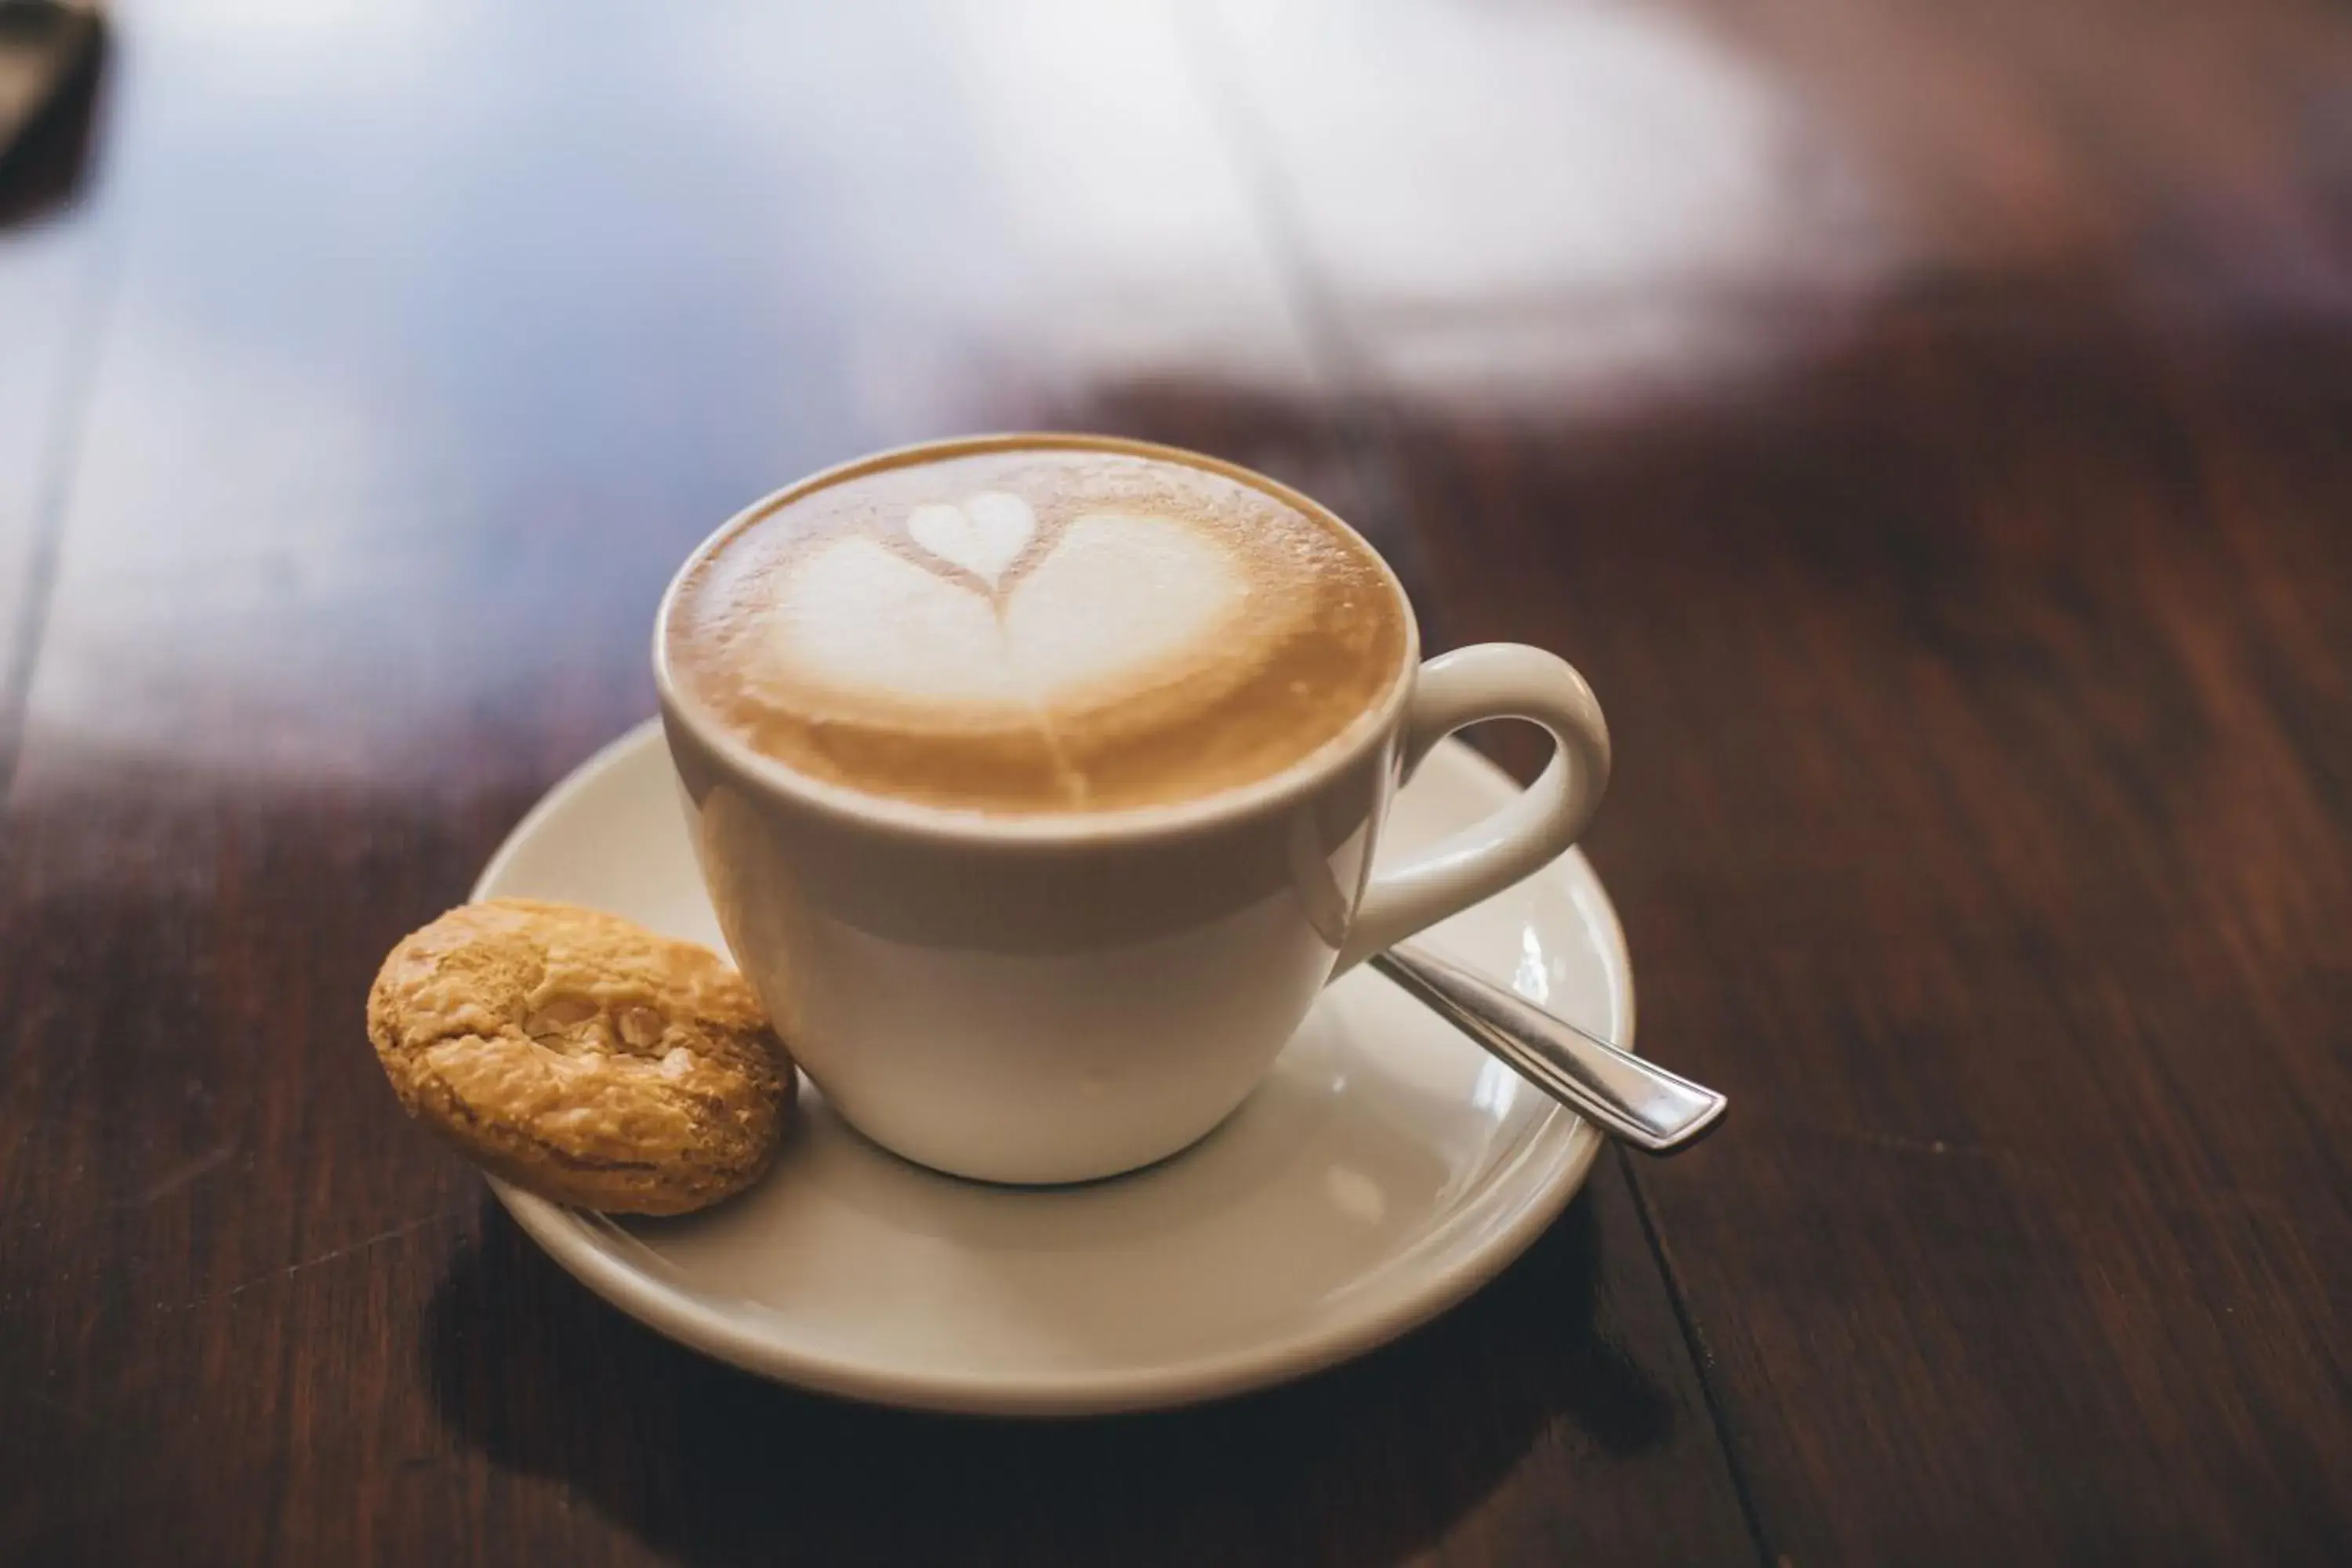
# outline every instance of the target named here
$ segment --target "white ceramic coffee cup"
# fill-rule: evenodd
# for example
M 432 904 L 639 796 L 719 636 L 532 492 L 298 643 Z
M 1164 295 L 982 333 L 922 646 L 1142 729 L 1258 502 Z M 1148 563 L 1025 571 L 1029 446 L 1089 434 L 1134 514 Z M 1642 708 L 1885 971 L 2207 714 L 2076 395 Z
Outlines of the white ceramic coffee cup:
M 653 647 L 665 727 L 700 866 L 729 946 L 800 1063 L 842 1115 L 877 1142 L 915 1162 L 964 1176 L 1007 1183 L 1061 1183 L 1111 1175 L 1172 1155 L 1210 1131 L 1245 1099 L 1331 978 L 1364 957 L 1496 892 L 1565 851 L 1589 823 L 1608 781 L 1611 745 L 1600 708 L 1581 677 L 1557 656 L 1518 644 L 1470 646 L 1423 664 L 1409 604 L 1400 675 L 1385 696 L 1328 744 L 1274 778 L 1189 804 L 1097 814 L 1009 818 L 949 812 L 814 781 L 759 754 L 681 698 L 667 649 L 679 585 L 708 552 L 748 521 L 845 473 L 835 468 L 757 502 L 697 550 L 662 601 Z M 1406 864 L 1370 871 L 1393 789 L 1441 738 L 1468 723 L 1520 718 L 1549 730 L 1559 749 L 1540 778 L 1510 804 Z M 1330 519 L 1311 499 L 1236 466 L 1145 443 L 1087 438 L 1085 445 L 1209 468 Z M 921 459 L 919 447 L 846 467 Z

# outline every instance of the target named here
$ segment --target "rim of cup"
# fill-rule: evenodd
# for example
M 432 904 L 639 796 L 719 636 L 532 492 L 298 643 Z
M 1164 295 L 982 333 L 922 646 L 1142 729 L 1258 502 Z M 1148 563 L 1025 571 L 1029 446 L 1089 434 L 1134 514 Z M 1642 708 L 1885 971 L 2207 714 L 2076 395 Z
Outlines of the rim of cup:
M 1312 498 L 1246 467 L 1186 449 L 1144 440 L 1064 432 L 1003 432 L 914 442 L 838 464 L 780 488 L 740 510 L 697 545 L 673 574 L 657 608 L 653 633 L 653 670 L 665 723 L 685 731 L 703 751 L 749 784 L 838 821 L 956 844 L 1077 846 L 1170 837 L 1233 822 L 1291 803 L 1348 768 L 1392 731 L 1411 698 L 1421 657 L 1418 621 L 1395 569 L 1351 525 Z M 765 755 L 740 740 L 684 693 L 670 666 L 669 625 L 682 589 L 705 560 L 761 518 L 803 495 L 867 472 L 982 452 L 1016 449 L 1112 451 L 1184 465 L 1244 483 L 1336 528 L 1376 563 L 1403 620 L 1402 647 L 1382 698 L 1316 750 L 1265 778 L 1177 803 L 1094 811 L 1008 815 L 897 799 L 813 778 Z

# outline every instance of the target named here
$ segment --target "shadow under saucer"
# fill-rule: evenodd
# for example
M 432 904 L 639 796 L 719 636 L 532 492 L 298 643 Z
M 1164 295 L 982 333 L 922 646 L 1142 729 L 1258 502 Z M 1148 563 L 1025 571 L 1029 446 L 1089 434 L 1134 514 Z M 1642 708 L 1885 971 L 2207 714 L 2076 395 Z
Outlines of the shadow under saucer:
M 1011 1420 L 927 1415 L 848 1404 L 766 1383 L 696 1354 L 637 1325 L 571 1280 L 491 1202 L 478 1239 L 457 1254 L 431 1303 L 424 1368 L 437 1412 L 457 1438 L 499 1465 L 556 1479 L 655 1548 L 697 1562 L 1061 1563 L 1395 1561 L 1431 1541 L 1496 1486 L 1547 1429 L 1564 1418 L 1603 1452 L 1627 1456 L 1665 1440 L 1673 1405 L 1653 1379 L 1593 1330 L 1598 1229 L 1590 1196 L 1577 1202 L 1512 1268 L 1456 1310 L 1357 1362 L 1277 1389 L 1192 1409 L 1085 1420 Z

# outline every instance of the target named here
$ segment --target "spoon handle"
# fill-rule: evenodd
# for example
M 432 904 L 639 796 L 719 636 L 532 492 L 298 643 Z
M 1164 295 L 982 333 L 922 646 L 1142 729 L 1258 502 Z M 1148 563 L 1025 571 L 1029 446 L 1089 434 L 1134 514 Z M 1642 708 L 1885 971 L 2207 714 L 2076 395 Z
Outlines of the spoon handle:
M 1528 1002 L 1476 973 L 1416 946 L 1399 944 L 1366 961 L 1520 1074 L 1612 1135 L 1653 1154 L 1668 1154 L 1687 1147 L 1714 1127 L 1728 1105 L 1726 1097 L 1647 1062 Z

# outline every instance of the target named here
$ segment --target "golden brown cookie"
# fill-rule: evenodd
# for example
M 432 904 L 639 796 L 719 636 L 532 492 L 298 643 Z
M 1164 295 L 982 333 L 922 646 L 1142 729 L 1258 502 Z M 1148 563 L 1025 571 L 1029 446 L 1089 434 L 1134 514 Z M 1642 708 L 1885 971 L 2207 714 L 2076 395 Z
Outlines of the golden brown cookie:
M 409 1111 L 493 1173 L 558 1203 L 614 1212 L 667 1215 L 697 1209 L 740 1191 L 766 1169 L 795 1085 L 793 1069 L 746 982 L 713 952 L 592 909 L 511 898 L 457 908 L 403 941 L 385 960 L 368 997 L 368 1032 L 394 1089 Z

